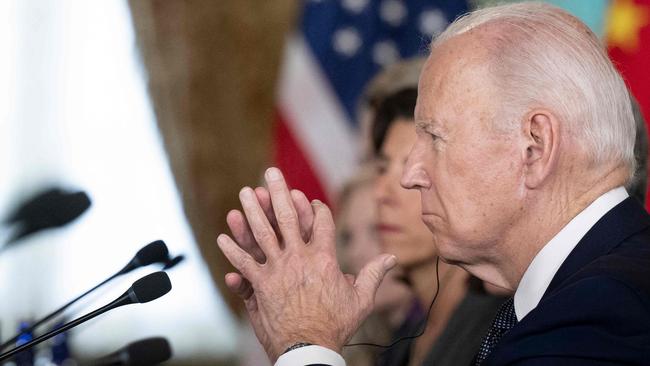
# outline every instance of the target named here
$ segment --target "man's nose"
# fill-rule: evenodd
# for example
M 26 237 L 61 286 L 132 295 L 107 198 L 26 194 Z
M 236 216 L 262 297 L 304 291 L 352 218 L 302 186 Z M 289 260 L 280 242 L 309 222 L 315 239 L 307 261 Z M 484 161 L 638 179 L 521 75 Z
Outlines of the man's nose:
M 412 189 L 429 188 L 431 184 L 431 181 L 425 169 L 425 161 L 423 151 L 421 151 L 421 147 L 416 143 L 409 153 L 402 175 L 400 182 L 401 186 L 407 189 Z

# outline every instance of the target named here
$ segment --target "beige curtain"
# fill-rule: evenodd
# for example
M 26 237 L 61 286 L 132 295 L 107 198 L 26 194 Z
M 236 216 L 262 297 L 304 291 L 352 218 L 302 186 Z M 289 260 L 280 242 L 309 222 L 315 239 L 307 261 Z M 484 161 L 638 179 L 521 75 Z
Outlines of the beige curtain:
M 211 271 L 214 279 L 232 309 L 241 314 L 242 302 L 232 297 L 224 288 L 223 275 L 231 268 L 216 246 L 216 235 L 226 231 L 225 216 L 229 209 L 239 207 L 238 192 L 243 185 L 257 185 L 262 171 L 271 161 L 271 132 L 274 103 L 274 91 L 286 33 L 292 29 L 298 6 L 297 0 L 129 0 L 137 38 L 148 78 L 149 91 L 172 170 L 183 201 L 185 211 L 202 254 Z

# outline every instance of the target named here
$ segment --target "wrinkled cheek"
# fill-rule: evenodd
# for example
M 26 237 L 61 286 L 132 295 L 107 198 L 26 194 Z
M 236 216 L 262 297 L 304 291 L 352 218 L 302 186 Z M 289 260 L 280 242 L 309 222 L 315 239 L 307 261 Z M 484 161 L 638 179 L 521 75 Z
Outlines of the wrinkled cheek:
M 450 236 L 448 235 L 434 235 L 434 243 L 437 253 L 444 261 L 457 257 L 457 253 L 460 249 L 459 242 Z

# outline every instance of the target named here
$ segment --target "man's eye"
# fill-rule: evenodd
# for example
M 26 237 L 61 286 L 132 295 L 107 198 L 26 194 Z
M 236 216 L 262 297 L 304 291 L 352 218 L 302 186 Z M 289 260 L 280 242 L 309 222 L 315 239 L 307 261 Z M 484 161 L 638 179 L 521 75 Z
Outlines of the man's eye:
M 428 132 L 428 134 L 433 141 L 435 141 L 440 137 L 434 133 Z

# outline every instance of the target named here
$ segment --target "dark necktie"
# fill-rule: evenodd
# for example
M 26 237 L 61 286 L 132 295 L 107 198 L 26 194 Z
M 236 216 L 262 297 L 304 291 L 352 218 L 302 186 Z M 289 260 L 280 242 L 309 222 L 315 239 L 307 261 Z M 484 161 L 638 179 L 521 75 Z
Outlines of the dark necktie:
M 478 353 L 475 359 L 474 365 L 479 366 L 485 360 L 495 347 L 504 334 L 508 332 L 517 322 L 517 320 L 514 308 L 514 298 L 510 298 L 502 304 L 487 333 L 482 340 Z

